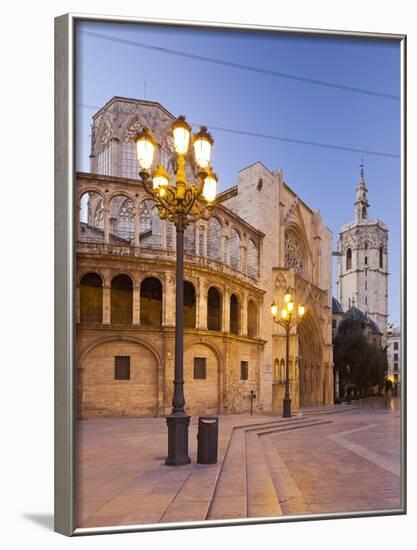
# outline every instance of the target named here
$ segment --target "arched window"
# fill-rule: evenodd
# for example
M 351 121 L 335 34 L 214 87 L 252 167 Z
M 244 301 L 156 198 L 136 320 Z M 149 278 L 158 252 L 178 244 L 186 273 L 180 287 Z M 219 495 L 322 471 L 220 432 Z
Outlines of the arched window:
M 212 216 L 209 220 L 208 224 L 207 247 L 207 251 L 208 257 L 215 260 L 220 261 L 222 260 L 221 255 L 221 245 L 220 245 L 222 237 L 222 227 L 218 219 Z
M 195 237 L 196 225 L 192 223 L 187 226 L 184 232 L 184 252 L 186 253 L 195 255 L 196 251 L 195 245 L 196 243 Z
M 141 201 L 139 208 L 140 226 L 140 232 L 139 237 L 141 246 L 151 248 L 161 248 L 162 244 L 162 221 L 159 216 L 157 208 L 154 202 L 150 200 Z
M 214 330 L 219 331 L 221 330 L 222 314 L 221 307 L 222 309 L 222 302 L 220 293 L 217 288 L 211 286 L 208 292 L 207 307 L 207 322 L 208 330 Z
M 240 238 L 239 234 L 235 228 L 232 228 L 230 234 L 230 264 L 233 269 L 240 270 Z
M 102 134 L 97 147 L 97 173 L 103 175 L 111 175 L 112 161 L 112 148 L 111 131 L 110 127 L 107 126 Z
M 162 285 L 158 278 L 149 277 L 142 281 L 140 289 L 140 324 L 151 326 L 160 326 L 162 323 Z
M 258 252 L 257 248 L 255 244 L 251 239 L 248 243 L 247 254 L 247 274 L 253 278 L 257 278 L 258 268 Z
M 351 248 L 348 248 L 346 252 L 346 270 L 350 270 L 352 267 L 352 252 Z
M 286 372 L 285 363 L 284 359 L 281 359 L 280 366 L 280 380 L 283 381 L 285 380 L 286 376 Z
M 120 274 L 113 278 L 111 285 L 111 323 L 116 324 L 132 324 L 133 304 L 133 284 L 131 279 L 128 275 Z
M 257 307 L 254 301 L 253 300 L 249 300 L 248 305 L 248 337 L 253 338 L 257 337 L 257 315 L 258 315 L 257 311 Z
M 230 298 L 230 332 L 235 334 L 239 334 L 239 304 L 238 299 L 235 294 L 232 294 Z
M 122 141 L 122 177 L 137 179 L 139 178 L 139 167 L 137 161 L 136 147 L 134 140 L 137 134 L 142 130 L 143 122 L 136 118 L 131 123 L 125 132 Z
M 102 198 L 98 193 L 92 192 L 85 192 L 80 199 L 80 217 L 79 240 L 83 242 L 104 242 L 104 203 Z
M 366 219 L 367 215 L 367 212 L 366 207 L 363 207 L 362 210 L 362 219 Z
M 96 273 L 88 273 L 83 276 L 80 282 L 80 323 L 102 323 L 103 303 L 103 299 L 102 278 Z
M 278 382 L 280 379 L 279 364 L 279 360 L 277 359 L 275 359 L 274 364 L 274 382 Z
M 135 208 L 132 200 L 127 198 L 126 198 L 122 204 L 119 212 L 118 223 L 118 230 L 117 235 L 122 238 L 129 241 L 133 243 L 135 231 Z
M 196 322 L 196 298 L 194 285 L 190 282 L 184 280 L 184 324 L 185 328 L 195 328 Z
M 382 270 L 383 266 L 383 249 L 382 245 L 379 249 L 379 266 Z

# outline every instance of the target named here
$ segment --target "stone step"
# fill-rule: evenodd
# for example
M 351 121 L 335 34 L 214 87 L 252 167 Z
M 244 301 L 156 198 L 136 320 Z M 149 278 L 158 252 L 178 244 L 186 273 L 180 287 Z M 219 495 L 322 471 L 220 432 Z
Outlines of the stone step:
M 257 435 L 260 436 L 295 430 L 311 427 L 318 426 L 325 424 L 329 424 L 333 422 L 332 420 L 326 420 L 304 419 L 304 422 L 299 422 L 295 424 L 291 425 L 287 425 L 274 427 L 268 427 L 264 429 L 257 430 Z
M 246 496 L 246 471 L 245 448 L 245 431 L 242 429 L 234 429 L 231 436 L 228 448 L 225 455 L 213 493 L 212 499 L 206 516 L 206 520 L 243 518 L 247 517 Z
M 360 410 L 360 407 L 355 405 L 356 406 L 339 406 L 336 408 L 321 409 L 317 410 L 311 409 L 302 410 L 301 413 L 302 416 L 323 415 L 340 414 L 340 413 L 356 411 Z
M 256 432 L 252 431 L 246 431 L 245 435 L 246 439 L 246 465 L 247 487 L 246 495 L 247 501 L 247 517 L 253 518 L 260 517 L 274 517 L 281 516 L 282 512 L 268 466 L 266 462 L 261 442 Z

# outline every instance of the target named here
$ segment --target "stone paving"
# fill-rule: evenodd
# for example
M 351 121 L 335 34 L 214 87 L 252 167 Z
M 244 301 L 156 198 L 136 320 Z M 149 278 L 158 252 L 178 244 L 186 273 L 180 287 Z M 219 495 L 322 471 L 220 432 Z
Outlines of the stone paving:
M 400 509 L 400 416 L 397 402 L 376 402 L 363 406 L 338 406 L 325 410 L 306 410 L 290 419 L 269 415 L 228 415 L 219 417 L 219 442 L 218 463 L 214 465 L 196 465 L 197 439 L 197 418 L 192 418 L 190 426 L 190 465 L 170 468 L 164 464 L 167 436 L 165 418 L 121 418 L 80 421 L 77 430 L 77 525 L 82 528 L 124 525 L 257 517 L 274 517 L 290 515 L 394 509 Z

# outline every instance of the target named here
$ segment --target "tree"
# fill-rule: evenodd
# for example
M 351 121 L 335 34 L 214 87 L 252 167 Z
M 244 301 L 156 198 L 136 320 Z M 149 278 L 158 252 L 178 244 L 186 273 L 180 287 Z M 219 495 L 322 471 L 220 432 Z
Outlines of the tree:
M 387 362 L 386 353 L 369 342 L 364 333 L 365 326 L 361 321 L 349 318 L 343 320 L 339 326 L 338 332 L 334 341 L 334 359 L 335 367 L 339 373 L 339 378 L 342 388 L 349 384 L 355 386 L 360 395 L 366 394 L 369 390 L 375 386 L 383 385 L 387 369 Z

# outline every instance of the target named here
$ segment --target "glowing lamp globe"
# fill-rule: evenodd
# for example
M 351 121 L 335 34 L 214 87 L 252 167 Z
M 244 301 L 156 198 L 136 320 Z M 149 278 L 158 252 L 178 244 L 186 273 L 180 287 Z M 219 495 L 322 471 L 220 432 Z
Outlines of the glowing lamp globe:
M 184 155 L 187 153 L 191 132 L 191 128 L 186 121 L 184 116 L 181 115 L 176 119 L 172 125 L 173 138 L 174 142 L 174 147 L 178 155 Z
M 154 153 L 156 145 L 155 139 L 153 137 L 149 128 L 143 128 L 142 132 L 137 135 L 135 139 L 137 154 L 137 160 L 140 167 L 144 170 L 148 170 L 152 166 Z

